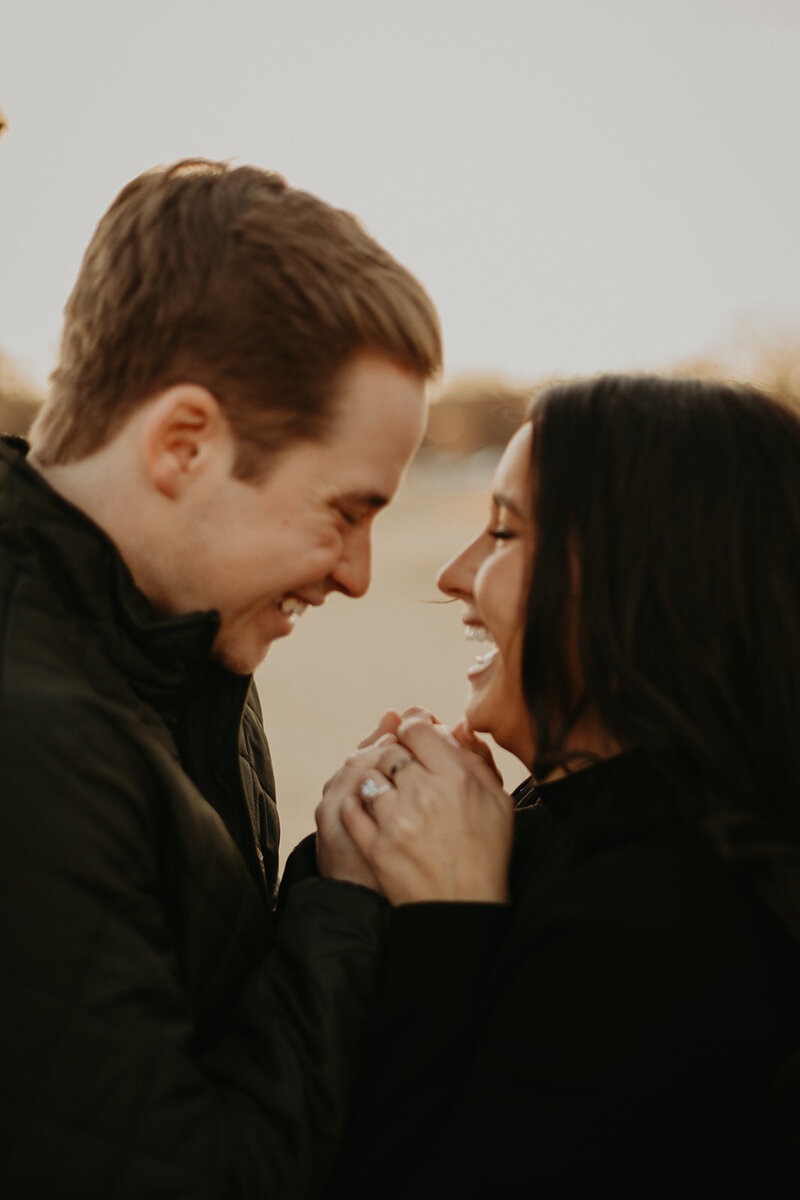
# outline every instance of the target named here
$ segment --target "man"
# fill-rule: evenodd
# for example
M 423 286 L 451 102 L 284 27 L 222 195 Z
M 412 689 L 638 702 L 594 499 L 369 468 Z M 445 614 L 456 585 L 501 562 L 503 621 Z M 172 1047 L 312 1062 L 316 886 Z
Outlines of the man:
M 373 892 L 344 881 L 311 877 L 293 888 L 275 927 L 278 825 L 268 753 L 250 675 L 272 643 L 332 591 L 360 597 L 369 585 L 371 520 L 391 499 L 424 432 L 424 382 L 441 364 L 436 312 L 420 285 L 346 214 L 256 168 L 190 161 L 144 174 L 122 191 L 96 229 L 66 308 L 60 358 L 29 447 L 10 438 L 0 451 L 0 779 L 0 889 L 5 1138 L 0 1174 L 3 1196 L 157 1197 L 302 1197 L 316 1191 L 335 1154 L 389 906 Z

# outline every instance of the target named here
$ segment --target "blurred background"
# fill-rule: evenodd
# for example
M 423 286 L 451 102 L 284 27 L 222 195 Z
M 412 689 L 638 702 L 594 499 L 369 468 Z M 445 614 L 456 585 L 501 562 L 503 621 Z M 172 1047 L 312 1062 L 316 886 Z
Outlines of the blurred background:
M 25 432 L 55 362 L 62 309 L 95 224 L 124 182 L 148 167 L 192 154 L 257 163 L 357 214 L 369 230 L 421 278 L 441 311 L 447 368 L 436 390 L 427 441 L 396 503 L 376 523 L 374 585 L 357 605 L 334 596 L 321 611 L 307 613 L 289 639 L 276 644 L 257 675 L 278 776 L 284 853 L 309 830 L 323 781 L 387 708 L 420 703 L 450 722 L 460 714 L 474 648 L 463 641 L 458 606 L 436 603 L 435 571 L 483 522 L 490 472 L 532 389 L 551 377 L 630 369 L 735 374 L 793 393 L 800 383 L 800 159 L 800 4 L 789 0 L 409 0 L 400 5 L 376 0 L 146 0 L 128 6 L 110 0 L 4 0 L 0 52 L 0 420 L 5 432 Z M 499 760 L 510 787 L 522 777 L 522 768 L 502 753 Z

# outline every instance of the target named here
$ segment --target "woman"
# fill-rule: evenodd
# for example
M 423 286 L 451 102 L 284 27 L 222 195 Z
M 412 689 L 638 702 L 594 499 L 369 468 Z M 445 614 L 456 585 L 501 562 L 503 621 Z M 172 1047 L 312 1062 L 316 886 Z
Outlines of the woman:
M 470 670 L 466 722 L 451 734 L 418 717 L 398 724 L 391 717 L 330 783 L 318 814 L 320 866 L 333 875 L 349 837 L 351 879 L 379 888 L 399 908 L 350 1139 L 330 1195 L 423 1197 L 570 1196 L 588 1187 L 647 1197 L 678 1192 L 712 1195 L 789 1195 L 797 1084 L 791 1067 L 800 1029 L 800 416 L 767 396 L 741 386 L 634 376 L 607 376 L 550 388 L 539 397 L 498 465 L 486 529 L 439 575 L 442 591 L 463 603 L 467 634 L 490 644 Z M 492 804 L 499 818 L 482 889 L 469 897 L 458 892 L 458 855 L 431 871 L 431 887 L 420 889 L 418 867 L 457 795 Z M 475 731 L 487 733 L 531 768 L 532 778 L 517 791 L 510 897 L 503 892 L 502 803 Z M 412 963 L 426 954 L 430 976 L 420 978 Z

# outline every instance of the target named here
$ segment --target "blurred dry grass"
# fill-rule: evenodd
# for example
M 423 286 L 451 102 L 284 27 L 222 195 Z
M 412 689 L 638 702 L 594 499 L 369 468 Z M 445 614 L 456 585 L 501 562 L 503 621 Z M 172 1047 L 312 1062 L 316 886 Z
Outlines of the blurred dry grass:
M 42 398 L 38 389 L 24 374 L 9 356 L 0 349 L 0 434 L 13 434 L 22 436 L 26 434 L 35 415 Z

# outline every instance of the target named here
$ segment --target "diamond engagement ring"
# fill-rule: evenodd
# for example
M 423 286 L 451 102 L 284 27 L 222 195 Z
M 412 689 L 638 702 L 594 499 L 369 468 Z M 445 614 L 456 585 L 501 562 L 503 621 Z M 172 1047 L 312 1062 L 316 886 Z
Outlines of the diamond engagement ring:
M 359 795 L 365 801 L 373 800 L 378 796 L 390 790 L 390 784 L 379 785 L 373 778 L 367 778 L 359 785 Z

